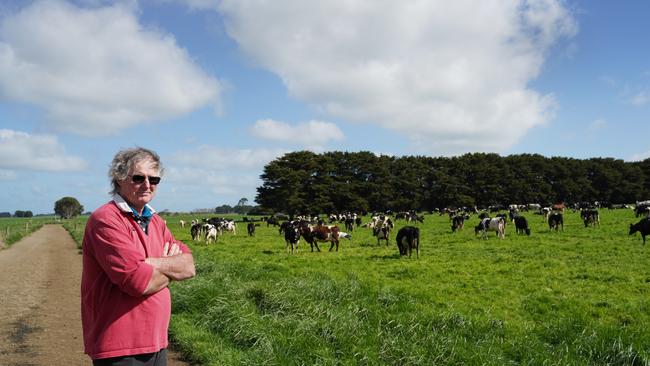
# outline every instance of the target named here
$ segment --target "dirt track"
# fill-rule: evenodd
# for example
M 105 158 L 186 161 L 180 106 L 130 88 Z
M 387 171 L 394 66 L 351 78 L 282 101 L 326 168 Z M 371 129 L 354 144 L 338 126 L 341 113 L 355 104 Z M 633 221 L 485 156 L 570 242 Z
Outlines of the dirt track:
M 28 237 L 6 249 L 0 250 L 0 303 L 2 307 L 0 314 L 0 366 L 19 366 L 62 365 L 71 366 L 91 364 L 90 358 L 83 353 L 83 345 L 80 315 L 80 293 L 81 257 L 74 241 L 61 225 L 47 225 Z M 171 354 L 169 362 L 170 366 L 188 365 L 176 360 L 177 354 Z

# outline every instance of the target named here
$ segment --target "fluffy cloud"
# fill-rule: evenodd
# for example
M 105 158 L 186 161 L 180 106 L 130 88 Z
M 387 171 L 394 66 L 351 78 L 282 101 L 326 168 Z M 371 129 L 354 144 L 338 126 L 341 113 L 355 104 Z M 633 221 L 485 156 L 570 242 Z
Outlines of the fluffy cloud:
M 68 171 L 81 170 L 87 168 L 87 163 L 82 159 L 78 157 L 70 156 L 65 152 L 65 148 L 60 144 L 55 136 L 47 135 L 33 135 L 23 132 L 4 129 L 0 129 L 0 176 L 11 177 L 13 174 L 5 169 L 24 169 L 48 171 Z
M 198 10 L 217 10 L 220 0 L 163 0 L 169 2 L 174 2 L 183 4 L 187 6 L 191 9 Z
M 303 147 L 320 149 L 331 140 L 342 140 L 344 136 L 341 130 L 333 123 L 313 120 L 293 126 L 287 123 L 268 119 L 263 120 L 258 120 L 251 129 L 252 134 L 258 138 L 291 143 L 299 142 Z
M 279 75 L 292 96 L 314 105 L 331 115 L 354 121 L 372 122 L 407 135 L 423 150 L 438 153 L 448 153 L 483 150 L 504 151 L 534 126 L 546 123 L 552 118 L 556 104 L 552 95 L 542 95 L 527 86 L 538 75 L 549 49 L 563 37 L 571 37 L 578 31 L 575 21 L 560 0 L 496 1 L 488 2 L 436 0 L 417 2 L 331 0 L 318 2 L 307 2 L 295 0 L 261 1 L 223 0 L 218 8 L 226 20 L 227 30 L 245 52 L 259 64 Z
M 79 7 L 58 1 L 40 1 L 31 4 L 17 13 L 4 18 L 0 27 L 0 97 L 8 100 L 31 103 L 44 109 L 55 129 L 86 135 L 111 134 L 140 123 L 158 121 L 176 117 L 208 104 L 218 107 L 219 82 L 196 66 L 186 51 L 178 46 L 170 35 L 142 28 L 130 7 L 120 5 L 92 9 Z
M 644 106 L 650 103 L 650 93 L 644 92 L 639 92 L 630 99 L 630 103 L 636 106 Z
M 254 170 L 258 171 L 267 163 L 288 152 L 284 150 L 262 149 L 224 149 L 206 145 L 202 145 L 192 150 L 179 151 L 171 157 L 171 165 L 182 166 L 201 169 L 203 172 L 216 171 L 249 170 Z
M 608 124 L 606 120 L 602 119 L 598 119 L 594 121 L 589 125 L 589 131 L 594 132 L 601 130 L 607 126 Z
M 216 206 L 215 196 L 232 196 L 233 204 L 240 198 L 252 194 L 261 183 L 259 177 L 264 165 L 288 152 L 284 150 L 260 149 L 225 149 L 207 145 L 203 145 L 191 150 L 179 151 L 170 157 L 169 163 L 165 169 L 165 179 L 175 183 L 174 185 L 185 187 L 181 190 L 173 190 L 173 199 L 179 201 L 179 208 L 189 204 L 195 207 L 203 207 L 210 204 Z

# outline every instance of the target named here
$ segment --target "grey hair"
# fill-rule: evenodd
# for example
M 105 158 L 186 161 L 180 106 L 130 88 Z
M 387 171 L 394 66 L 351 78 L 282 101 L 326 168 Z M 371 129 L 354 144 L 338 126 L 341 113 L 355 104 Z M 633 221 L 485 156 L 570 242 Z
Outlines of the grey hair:
M 139 147 L 134 147 L 136 148 L 122 149 L 116 154 L 113 159 L 109 170 L 108 175 L 111 180 L 112 190 L 108 193 L 113 194 L 117 194 L 119 189 L 119 182 L 127 179 L 132 166 L 142 161 L 149 160 L 154 163 L 154 167 L 158 170 L 160 175 L 162 175 L 164 170 L 158 154 L 151 150 Z

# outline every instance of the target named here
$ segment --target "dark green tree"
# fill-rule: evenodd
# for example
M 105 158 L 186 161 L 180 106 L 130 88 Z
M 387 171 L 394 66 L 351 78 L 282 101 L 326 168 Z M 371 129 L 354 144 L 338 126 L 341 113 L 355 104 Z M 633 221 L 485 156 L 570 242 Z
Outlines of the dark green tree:
M 76 198 L 72 197 L 64 197 L 55 202 L 54 211 L 55 213 L 65 219 L 73 218 L 79 215 L 83 212 L 83 207 Z

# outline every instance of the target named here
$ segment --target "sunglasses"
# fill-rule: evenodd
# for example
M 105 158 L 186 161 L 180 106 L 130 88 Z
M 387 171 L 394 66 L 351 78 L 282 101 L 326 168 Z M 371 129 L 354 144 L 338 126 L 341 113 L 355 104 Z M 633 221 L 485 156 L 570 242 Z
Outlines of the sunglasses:
M 147 178 L 148 180 L 150 185 L 156 185 L 160 183 L 161 179 L 161 177 L 153 176 L 149 176 L 149 177 L 142 175 L 132 175 L 131 177 L 133 183 L 140 184 L 144 182 Z

